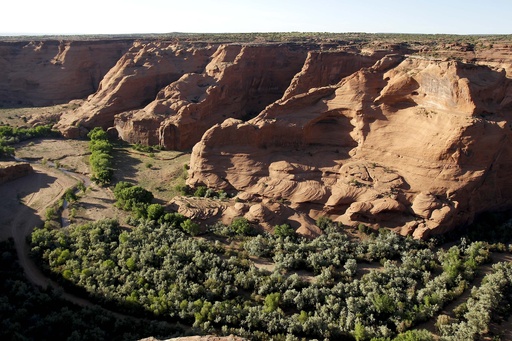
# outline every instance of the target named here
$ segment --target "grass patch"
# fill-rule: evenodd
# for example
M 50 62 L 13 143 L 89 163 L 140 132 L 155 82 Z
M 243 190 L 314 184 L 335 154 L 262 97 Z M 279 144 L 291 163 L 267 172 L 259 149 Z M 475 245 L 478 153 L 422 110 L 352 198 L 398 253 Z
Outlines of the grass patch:
M 113 155 L 113 159 L 114 177 L 115 181 L 127 181 L 140 186 L 152 192 L 157 200 L 168 201 L 181 193 L 176 189 L 177 185 L 184 185 L 185 181 L 184 174 L 184 165 L 188 163 L 191 155 L 176 151 L 159 151 L 156 157 L 151 155 L 134 152 L 131 147 L 119 147 L 114 150 Z

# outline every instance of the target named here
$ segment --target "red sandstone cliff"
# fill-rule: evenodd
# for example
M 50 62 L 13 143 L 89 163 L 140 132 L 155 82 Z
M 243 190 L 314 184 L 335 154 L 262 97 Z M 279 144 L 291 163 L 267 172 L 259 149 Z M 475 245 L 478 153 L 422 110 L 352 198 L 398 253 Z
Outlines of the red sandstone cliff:
M 12 162 L 0 161 L 0 184 L 14 180 L 25 176 L 33 172 L 33 169 L 31 165 L 27 163 Z
M 36 106 L 41 106 L 65 103 L 73 99 L 81 99 L 96 91 L 102 78 L 128 49 L 132 42 L 128 40 L 84 41 L 53 41 L 14 42 L 0 42 L 0 105 L 5 106 L 21 105 Z
M 208 130 L 193 150 L 189 185 L 204 184 L 212 187 L 233 189 L 263 197 L 288 199 L 296 209 L 308 211 L 312 217 L 326 213 L 344 223 L 364 222 L 399 228 L 402 233 L 421 237 L 446 231 L 455 226 L 471 221 L 477 212 L 512 206 L 512 194 L 507 190 L 512 184 L 508 175 L 512 170 L 511 139 L 512 89 L 505 71 L 457 62 L 444 62 L 391 56 L 383 59 L 370 68 L 360 70 L 333 86 L 314 89 L 277 102 L 267 108 L 256 118 L 246 123 L 236 120 L 228 120 Z
M 162 89 L 153 101 L 142 110 L 119 115 L 114 123 L 121 138 L 132 143 L 139 142 L 155 145 L 161 145 L 168 149 L 191 149 L 198 142 L 205 131 L 215 124 L 220 123 L 229 117 L 242 118 L 254 116 L 271 103 L 280 98 L 294 76 L 301 68 L 306 57 L 307 49 L 293 45 L 220 45 L 202 72 L 184 74 L 181 78 Z
M 66 137 L 77 137 L 82 135 L 79 128 L 83 127 L 89 130 L 98 126 L 106 128 L 113 126 L 114 115 L 126 111 L 140 108 L 153 100 L 161 88 L 178 79 L 184 74 L 193 72 L 201 72 L 204 68 L 215 49 L 208 45 L 204 47 L 164 42 L 135 42 L 129 50 L 105 76 L 101 82 L 98 90 L 92 95 L 77 109 L 64 115 L 59 124 L 59 128 Z
M 169 149 L 190 149 L 197 141 L 192 157 L 190 183 L 235 190 L 250 203 L 240 204 L 237 213 L 272 222 L 272 215 L 283 215 L 284 205 L 275 203 L 276 198 L 288 200 L 292 208 L 313 218 L 325 214 L 345 223 L 378 223 L 420 237 L 442 232 L 470 221 L 479 212 L 511 207 L 509 175 L 510 169 L 510 132 L 512 49 L 507 43 L 490 45 L 484 40 L 474 43 L 447 43 L 414 47 L 426 58 L 419 58 L 403 44 L 331 42 L 327 43 L 235 44 L 122 40 L 110 41 L 0 43 L 0 104 L 12 105 L 19 103 L 41 105 L 88 97 L 76 110 L 63 114 L 58 126 L 67 137 L 81 136 L 96 125 L 108 128 L 126 141 L 165 146 Z M 309 219 L 302 214 L 294 220 L 301 224 Z M 292 210 L 286 213 L 287 218 L 295 215 Z M 381 59 L 384 53 L 397 53 Z

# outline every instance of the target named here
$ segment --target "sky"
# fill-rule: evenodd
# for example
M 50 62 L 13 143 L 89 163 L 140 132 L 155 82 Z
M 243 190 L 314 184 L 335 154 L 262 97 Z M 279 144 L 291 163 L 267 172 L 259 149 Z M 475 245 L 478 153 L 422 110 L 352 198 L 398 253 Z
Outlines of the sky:
M 183 32 L 196 33 L 295 32 L 329 32 L 340 33 L 351 32 L 386 33 L 465 34 L 512 34 L 512 0 L 506 0 L 443 0 L 362 0 L 351 1 L 345 0 L 182 0 L 89 0 L 85 1 L 59 0 L 9 0 L 0 5 L 0 34 L 111 34 Z

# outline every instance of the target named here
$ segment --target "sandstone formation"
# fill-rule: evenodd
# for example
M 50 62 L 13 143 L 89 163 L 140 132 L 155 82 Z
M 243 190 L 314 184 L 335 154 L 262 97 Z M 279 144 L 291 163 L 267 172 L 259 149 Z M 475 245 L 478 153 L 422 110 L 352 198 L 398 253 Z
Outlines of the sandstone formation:
M 229 44 L 219 46 L 202 72 L 186 73 L 179 79 L 161 90 L 154 101 L 141 110 L 124 114 L 117 117 L 115 124 L 121 138 L 132 143 L 139 142 L 152 145 L 161 145 L 168 149 L 188 150 L 198 142 L 205 131 L 216 123 L 220 123 L 228 117 L 237 118 L 253 117 L 269 104 L 280 98 L 294 76 L 303 66 L 307 51 L 306 47 L 297 46 L 293 44 L 265 45 L 251 45 Z
M 184 74 L 202 71 L 214 49 L 210 46 L 201 47 L 162 42 L 135 42 L 129 50 L 105 76 L 101 82 L 98 90 L 87 99 L 82 106 L 72 112 L 66 113 L 61 120 L 59 127 L 66 137 L 77 137 L 81 135 L 80 126 L 89 130 L 98 126 L 105 128 L 113 126 L 114 115 L 126 111 L 140 108 L 153 100 L 161 88 L 178 79 Z
M 336 85 L 317 88 L 277 101 L 249 122 L 230 119 L 209 129 L 193 150 L 189 185 L 203 184 L 212 187 L 246 192 L 264 198 L 287 199 L 296 210 L 309 212 L 310 216 L 328 215 L 345 224 L 361 222 L 399 228 L 403 233 L 425 238 L 432 233 L 442 233 L 458 225 L 470 222 L 477 213 L 492 209 L 511 207 L 512 195 L 506 188 L 512 186 L 509 174 L 512 170 L 511 120 L 512 106 L 511 83 L 504 70 L 453 61 L 437 61 L 391 54 L 368 68 L 364 68 L 343 79 Z
M 1 184 L 23 177 L 34 171 L 31 165 L 27 163 L 9 162 L 0 162 L 0 184 Z
M 81 41 L 64 41 L 48 40 L 50 41 L 0 42 L 0 106 L 41 106 L 65 103 L 73 99 L 81 99 L 96 91 L 102 78 L 128 49 L 133 42 L 129 40 Z
M 44 105 L 78 99 L 69 106 L 77 108 L 61 115 L 58 127 L 67 138 L 83 136 L 97 125 L 126 141 L 161 146 L 168 149 L 193 150 L 189 183 L 237 192 L 237 204 L 196 203 L 185 198 L 169 204 L 197 219 L 223 219 L 227 224 L 234 216 L 243 216 L 266 229 L 287 221 L 305 235 L 315 235 L 314 219 L 323 214 L 346 224 L 380 224 L 417 237 L 443 232 L 471 221 L 479 212 L 511 208 L 509 191 L 511 111 L 512 45 L 504 41 L 494 43 L 485 37 L 463 40 L 438 39 L 404 43 L 379 41 L 309 40 L 299 43 L 247 43 L 147 40 L 0 42 L 0 105 L 8 106 L 21 104 Z
M 344 78 L 364 67 L 368 67 L 374 64 L 379 58 L 379 53 L 373 53 L 370 55 L 365 55 L 343 51 L 310 51 L 308 55 L 301 72 L 295 75 L 290 85 L 283 96 L 283 99 L 288 99 L 298 94 L 307 92 L 309 89 L 336 84 Z

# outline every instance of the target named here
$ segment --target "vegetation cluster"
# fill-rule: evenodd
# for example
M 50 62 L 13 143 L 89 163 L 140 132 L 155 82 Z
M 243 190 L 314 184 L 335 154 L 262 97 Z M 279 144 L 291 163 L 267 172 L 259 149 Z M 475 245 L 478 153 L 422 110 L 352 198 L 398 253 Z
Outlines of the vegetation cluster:
M 369 43 L 378 41 L 395 42 L 403 42 L 409 45 L 431 43 L 441 43 L 474 42 L 479 40 L 483 40 L 493 42 L 508 42 L 512 41 L 512 36 L 507 34 L 501 35 L 465 35 L 443 34 L 414 34 L 392 33 L 375 33 L 353 32 L 340 33 L 330 32 L 263 32 L 241 33 L 196 33 L 174 32 L 173 33 L 155 34 L 121 34 L 111 35 L 107 34 L 97 35 L 69 35 L 23 36 L 5 36 L 0 40 L 5 41 L 36 40 L 41 41 L 61 40 L 80 41 L 108 40 L 110 39 L 129 40 L 152 40 L 171 41 L 194 42 L 214 42 L 218 43 L 233 42 L 299 42 L 332 41 L 343 41 L 354 44 Z
M 236 224 L 241 230 L 221 238 L 222 232 L 197 238 L 185 228 L 183 217 L 173 212 L 157 217 L 141 216 L 135 228 L 124 231 L 115 220 L 105 220 L 65 229 L 36 229 L 32 235 L 32 251 L 47 271 L 67 285 L 84 292 L 93 299 L 123 312 L 189 324 L 205 333 L 235 334 L 261 340 L 314 338 L 370 340 L 432 340 L 428 331 L 411 329 L 416 325 L 438 315 L 443 307 L 467 290 L 480 265 L 490 260 L 490 244 L 481 241 L 471 242 L 464 240 L 448 249 L 437 248 L 434 244 L 401 237 L 386 230 L 368 235 L 364 240 L 353 240 L 337 225 L 326 219 L 319 220 L 325 234 L 311 241 L 284 233 L 250 235 L 246 229 L 246 222 L 241 220 Z M 483 285 L 478 290 L 489 291 L 495 295 L 481 295 L 460 308 L 459 319 L 438 322 L 441 335 L 449 340 L 454 327 L 462 333 L 485 334 L 492 316 L 499 313 L 499 307 L 512 302 L 509 292 L 512 286 L 509 263 L 493 267 L 500 280 L 489 278 L 490 290 Z M 254 260 L 265 260 L 275 265 L 273 271 L 259 270 Z M 135 186 L 120 185 L 116 191 L 122 192 Z M 362 270 L 377 263 L 376 270 Z M 497 296 L 502 304 L 493 304 Z M 285 226 L 275 230 L 289 231 Z M 305 278 L 299 271 L 311 274 Z M 217 228 L 209 231 L 223 230 L 217 223 Z
M 8 125 L 0 126 L 0 157 L 13 156 L 15 151 L 15 149 L 12 145 L 19 142 L 27 140 L 32 138 L 43 137 L 53 137 L 58 136 L 58 132 L 51 129 L 51 125 L 44 125 L 38 126 L 31 128 L 27 128 L 13 127 Z
M 120 317 L 106 310 L 96 307 L 79 307 L 62 298 L 60 292 L 51 289 L 45 290 L 34 286 L 26 280 L 18 263 L 13 241 L 0 241 L 0 340 L 131 340 L 143 338 L 152 335 L 160 338 L 185 335 L 185 331 L 183 327 L 159 321 L 145 320 L 127 317 Z
M 92 175 L 91 179 L 101 185 L 106 185 L 111 182 L 113 174 L 112 161 L 111 162 L 112 156 L 113 145 L 108 139 L 108 135 L 103 129 L 96 127 L 87 134 L 90 140 L 89 144 L 89 148 L 91 155 L 89 159 Z

